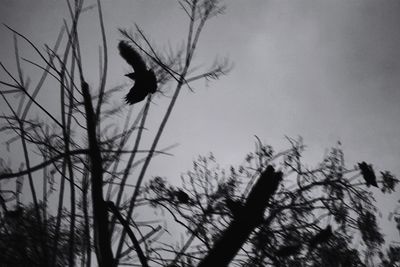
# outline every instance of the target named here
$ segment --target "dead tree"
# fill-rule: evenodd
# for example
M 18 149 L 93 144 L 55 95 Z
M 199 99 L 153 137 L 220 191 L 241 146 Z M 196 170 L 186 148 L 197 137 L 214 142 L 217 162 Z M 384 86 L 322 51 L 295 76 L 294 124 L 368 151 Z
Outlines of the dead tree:
M 272 166 L 268 166 L 266 170 L 262 173 L 253 187 L 242 209 L 242 211 L 231 223 L 223 233 L 220 239 L 216 241 L 213 247 L 198 266 L 200 267 L 215 266 L 227 266 L 237 254 L 239 250 L 248 238 L 253 230 L 262 222 L 265 210 L 268 204 L 268 201 L 273 195 L 277 189 L 282 179 L 282 172 L 276 172 Z

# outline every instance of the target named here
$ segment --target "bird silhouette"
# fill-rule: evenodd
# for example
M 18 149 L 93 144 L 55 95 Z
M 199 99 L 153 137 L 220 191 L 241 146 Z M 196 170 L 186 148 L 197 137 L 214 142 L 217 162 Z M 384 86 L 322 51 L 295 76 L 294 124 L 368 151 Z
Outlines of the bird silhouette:
M 175 195 L 178 201 L 179 202 L 183 204 L 188 204 L 190 199 L 189 195 L 183 191 L 181 190 L 179 190 L 175 192 Z
M 125 97 L 125 102 L 131 105 L 140 102 L 145 99 L 148 94 L 156 92 L 157 88 L 157 79 L 155 74 L 152 69 L 147 69 L 146 65 L 140 54 L 128 44 L 124 41 L 120 41 L 118 47 L 121 57 L 125 59 L 128 64 L 133 68 L 134 72 L 124 75 L 135 81 L 134 85 Z
M 313 236 L 309 242 L 310 247 L 313 248 L 317 245 L 321 243 L 327 242 L 331 237 L 333 235 L 331 226 L 329 225 L 324 229 L 323 229 L 320 231 L 314 236 Z
M 368 164 L 367 163 L 363 161 L 362 163 L 358 163 L 358 165 L 361 171 L 361 173 L 368 187 L 371 186 L 378 187 L 378 185 L 376 181 L 376 177 L 374 171 L 372 167 L 372 165 Z

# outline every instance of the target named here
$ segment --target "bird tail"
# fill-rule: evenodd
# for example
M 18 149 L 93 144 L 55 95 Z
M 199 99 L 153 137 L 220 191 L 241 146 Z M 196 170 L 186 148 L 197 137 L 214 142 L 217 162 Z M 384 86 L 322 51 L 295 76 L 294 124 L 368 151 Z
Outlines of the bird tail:
M 146 94 L 141 93 L 131 89 L 125 97 L 125 102 L 130 105 L 132 105 L 141 101 L 146 97 Z

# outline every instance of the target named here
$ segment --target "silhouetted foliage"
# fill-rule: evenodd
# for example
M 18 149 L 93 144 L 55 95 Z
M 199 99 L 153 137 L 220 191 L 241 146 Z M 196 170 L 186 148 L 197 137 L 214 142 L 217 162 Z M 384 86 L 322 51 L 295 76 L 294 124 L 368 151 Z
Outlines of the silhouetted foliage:
M 36 266 L 40 267 L 49 265 L 49 260 L 52 255 L 47 254 L 48 258 L 43 258 L 42 248 L 37 244 L 40 244 L 42 238 L 45 238 L 46 245 L 50 248 L 53 244 L 55 235 L 55 228 L 56 218 L 53 216 L 48 216 L 42 225 L 37 223 L 35 216 L 35 211 L 33 205 L 23 207 L 18 207 L 17 209 L 4 213 L 0 221 L 0 265 L 6 267 L 11 267 Z M 57 240 L 60 253 L 56 255 L 56 266 L 66 266 L 68 262 L 69 236 L 68 223 L 67 221 L 68 215 L 65 211 L 62 216 L 62 226 Z M 83 252 L 83 245 L 80 241 L 79 237 L 83 232 L 83 225 L 79 225 L 75 233 L 77 242 L 75 245 L 74 253 L 78 258 Z M 53 252 L 49 248 L 48 253 Z M 43 208 L 42 203 L 40 208 Z
M 168 179 L 158 176 L 149 180 L 146 173 L 154 156 L 167 155 L 168 148 L 158 149 L 159 142 L 181 90 L 199 79 L 217 79 L 231 69 L 227 61 L 216 62 L 202 73 L 198 73 L 199 67 L 192 64 L 199 38 L 207 20 L 225 11 L 219 0 L 186 0 L 178 2 L 187 16 L 189 25 L 184 45 L 175 51 L 160 52 L 151 44 L 143 30 L 136 25 L 135 34 L 120 28 L 123 39 L 118 47 L 121 56 L 135 71 L 126 75 L 135 82 L 126 97 L 127 104 L 136 104 L 146 99 L 141 109 L 128 110 L 119 100 L 114 105 L 110 98 L 123 87 L 107 88 L 107 44 L 100 0 L 96 5 L 102 38 L 99 69 L 100 77 L 97 89 L 94 81 L 87 81 L 85 65 L 82 61 L 78 31 L 79 18 L 87 8 L 83 8 L 83 1 L 75 1 L 73 8 L 67 0 L 72 22 L 63 28 L 53 48 L 46 46 L 45 53 L 23 35 L 6 26 L 14 34 L 17 71 L 15 75 L 1 64 L 3 71 L 11 82 L 1 81 L 1 85 L 12 89 L 0 92 L 6 111 L 0 118 L 4 124 L 0 130 L 5 133 L 7 148 L 18 145 L 22 152 L 19 169 L 0 159 L 0 266 L 77 266 L 116 266 L 126 264 L 144 266 L 225 266 L 229 264 L 242 266 L 369 266 L 371 262 L 385 267 L 399 265 L 399 246 L 391 243 L 386 251 L 382 248 L 385 241 L 377 222 L 374 196 L 368 186 L 380 187 L 382 193 L 393 193 L 398 182 L 395 176 L 387 171 L 380 172 L 382 177 L 376 177 L 372 165 L 362 162 L 357 169 L 346 166 L 341 146 L 334 147 L 314 168 L 304 163 L 302 154 L 304 147 L 302 140 L 288 139 L 290 146 L 287 150 L 275 152 L 272 146 L 263 144 L 257 136 L 256 150 L 248 154 L 238 167 L 221 168 L 212 154 L 206 157 L 201 156 L 194 162 L 192 170 L 184 174 L 180 185 L 171 185 Z M 44 72 L 33 90 L 20 65 L 18 40 L 23 40 L 39 55 L 40 63 L 24 60 Z M 157 91 L 163 96 L 166 87 L 174 88 L 159 126 L 146 131 L 148 114 L 152 109 L 152 94 Z M 37 97 L 45 85 L 54 89 L 53 83 L 46 83 L 48 77 L 54 78 L 59 88 L 59 110 L 40 102 Z M 32 204 L 22 204 L 22 182 L 29 181 L 25 201 Z M 400 217 L 396 210 L 393 216 L 399 230 Z M 361 176 L 365 179 L 367 185 L 354 182 Z M 123 115 L 125 120 L 121 128 L 120 119 Z M 15 201 L 18 208 L 9 209 Z M 159 212 L 167 216 L 164 221 Z M 149 210 L 155 211 L 153 218 Z
M 156 220 L 150 221 L 137 219 L 136 212 L 143 205 L 151 205 L 142 199 L 143 188 L 142 184 L 153 158 L 160 155 L 171 155 L 166 152 L 174 146 L 158 149 L 159 142 L 181 91 L 188 88 L 193 91 L 192 83 L 201 79 L 214 80 L 227 73 L 231 67 L 227 60 L 215 60 L 206 70 L 193 64 L 199 39 L 206 22 L 223 11 L 225 7 L 217 0 L 200 0 L 178 1 L 188 20 L 188 30 L 183 35 L 183 45 L 174 50 L 169 46 L 160 51 L 152 44 L 141 28 L 136 25 L 134 31 L 118 29 L 123 38 L 118 47 L 121 56 L 135 71 L 126 75 L 136 83 L 125 97 L 128 104 L 135 104 L 147 99 L 141 108 L 130 109 L 114 97 L 124 87 L 120 85 L 111 88 L 107 85 L 108 65 L 108 42 L 103 17 L 102 5 L 100 0 L 94 6 L 84 7 L 84 0 L 76 1 L 66 1 L 69 17 L 65 22 L 54 45 L 36 45 L 23 34 L 6 25 L 4 26 L 13 34 L 16 65 L 16 71 L 0 63 L 2 71 L 0 96 L 2 113 L 0 131 L 4 137 L 7 150 L 12 155 L 11 149 L 16 151 L 18 168 L 5 161 L 7 156 L 0 158 L 0 209 L 2 230 L 6 229 L 4 238 L 0 239 L 0 245 L 6 253 L 1 255 L 1 267 L 5 264 L 36 266 L 115 266 L 129 262 L 139 263 L 143 266 L 152 263 L 160 264 L 156 241 L 168 231 Z M 82 44 L 78 34 L 81 18 L 93 10 L 97 11 L 101 40 L 98 66 L 100 75 L 98 82 L 91 80 L 89 73 L 97 66 L 85 64 L 86 56 L 81 50 Z M 168 94 L 166 87 L 172 95 L 163 99 L 167 105 L 164 112 L 156 112 L 160 117 L 159 126 L 152 125 L 148 130 L 147 119 L 153 107 L 152 94 L 157 91 L 163 96 Z M 191 205 L 194 201 L 185 189 L 175 188 L 164 197 L 176 205 L 183 206 Z M 11 228 L 10 220 L 19 220 L 24 211 L 9 209 L 15 203 L 22 208 L 25 203 L 31 203 L 28 228 Z M 37 56 L 38 62 L 21 57 L 18 44 L 21 40 Z M 8 249 L 7 244 L 11 239 L 20 240 L 20 235 L 27 238 L 27 243 L 16 244 Z M 39 78 L 30 79 L 28 75 L 36 75 L 36 71 L 25 71 L 26 64 L 42 72 Z M 18 258 L 24 249 L 28 250 L 25 257 Z M 43 94 L 53 101 L 42 101 Z M 27 181 L 28 187 L 22 190 L 23 181 Z M 37 234 L 42 230 L 52 235 Z M 35 81 L 34 87 L 29 81 Z M 91 43 L 91 48 L 98 45 Z M 117 49 L 113 46 L 113 54 Z
M 390 245 L 386 252 L 386 256 L 384 253 L 380 252 L 380 255 L 382 262 L 381 266 L 384 267 L 388 267 L 399 266 L 400 260 L 400 246 L 394 246 Z
M 285 258 L 297 253 L 301 248 L 301 245 L 299 244 L 295 244 L 293 245 L 286 245 L 277 250 L 276 254 L 278 257 L 282 257 Z
M 311 248 L 313 248 L 319 244 L 327 242 L 332 236 L 333 235 L 332 231 L 332 227 L 329 225 L 324 229 L 320 230 L 315 236 L 313 236 L 309 242 L 310 249 Z
M 357 168 L 350 169 L 346 167 L 340 145 L 331 149 L 322 162 L 312 169 L 302 162 L 303 140 L 288 139 L 293 147 L 281 152 L 275 152 L 271 146 L 262 144 L 258 141 L 256 151 L 248 154 L 243 164 L 238 167 L 231 167 L 228 171 L 220 167 L 211 153 L 208 157 L 200 157 L 194 162 L 193 169 L 182 176 L 182 185 L 193 201 L 186 205 L 176 205 L 167 195 L 177 189 L 167 183 L 167 179 L 157 177 L 149 182 L 145 191 L 152 206 L 167 211 L 179 225 L 183 226 L 188 235 L 186 242 L 173 252 L 177 266 L 185 266 L 185 258 L 191 258 L 194 265 L 197 261 L 202 267 L 203 260 L 210 256 L 221 240 L 227 238 L 231 241 L 223 245 L 226 250 L 234 247 L 233 240 L 245 232 L 246 224 L 238 223 L 242 219 L 253 224 L 252 229 L 241 246 L 238 253 L 234 254 L 233 265 L 246 266 L 367 266 L 383 264 L 388 258 L 391 252 L 383 253 L 384 240 L 376 220 L 376 211 L 373 195 L 364 184 L 357 183 L 356 178 L 364 174 Z M 251 191 L 262 178 L 261 172 L 271 164 L 283 172 L 283 181 L 269 201 L 261 200 L 253 203 L 263 203 L 267 206 L 259 220 L 255 214 L 257 204 L 247 207 Z M 386 183 L 390 190 L 382 190 L 383 194 L 393 192 L 398 181 L 395 177 L 384 171 L 379 183 Z M 229 233 L 229 229 L 238 225 L 236 232 Z M 226 266 L 226 263 L 218 264 L 218 258 L 213 261 L 219 266 Z M 383 182 L 384 178 L 391 182 Z M 264 190 L 264 196 L 269 194 Z M 165 253 L 169 251 L 166 246 Z

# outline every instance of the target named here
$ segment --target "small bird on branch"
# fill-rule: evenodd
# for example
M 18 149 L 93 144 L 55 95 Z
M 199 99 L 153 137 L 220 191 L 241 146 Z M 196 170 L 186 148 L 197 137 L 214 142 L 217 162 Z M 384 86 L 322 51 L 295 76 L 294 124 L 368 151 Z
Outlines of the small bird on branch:
M 184 204 L 188 204 L 190 200 L 190 198 L 188 194 L 181 190 L 179 190 L 175 192 L 175 196 L 178 202 Z
M 134 85 L 127 94 L 125 98 L 126 103 L 131 105 L 140 102 L 145 99 L 146 95 L 156 92 L 157 88 L 157 79 L 155 74 L 152 69 L 147 69 L 146 65 L 140 54 L 137 51 L 124 41 L 120 41 L 118 47 L 121 57 L 125 59 L 128 64 L 133 68 L 134 72 L 124 75 L 135 81 Z
M 367 163 L 363 161 L 364 162 L 358 163 L 358 165 L 361 171 L 361 173 L 368 187 L 371 186 L 378 187 L 378 185 L 376 181 L 376 177 L 374 171 L 372 167 L 372 165 L 368 164 Z

